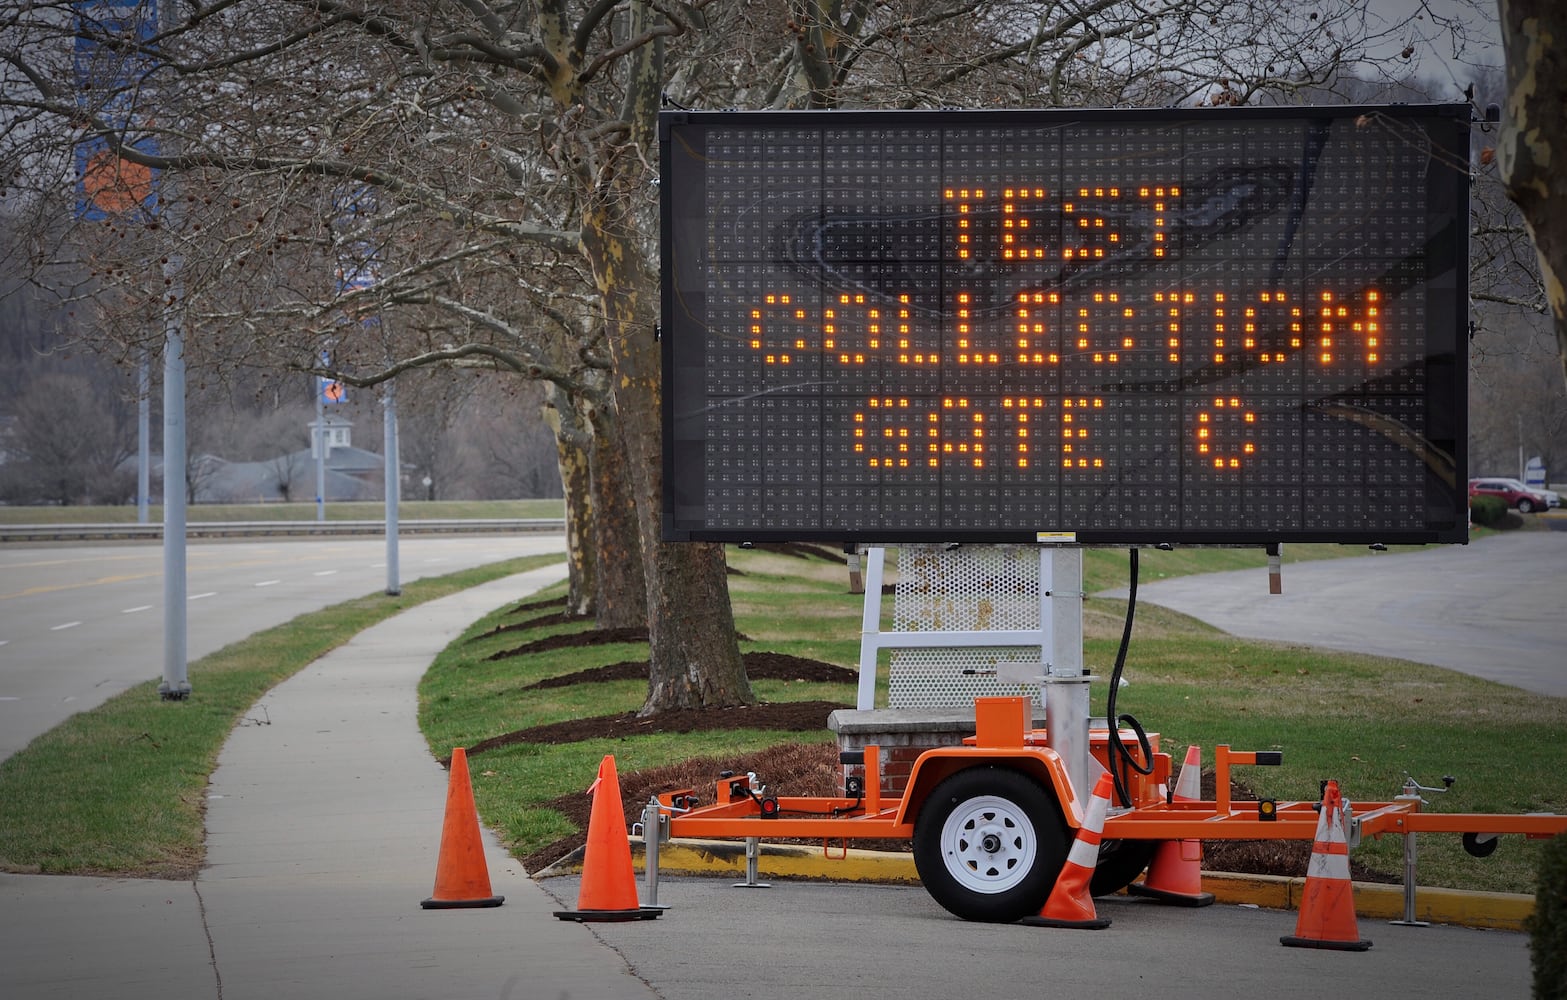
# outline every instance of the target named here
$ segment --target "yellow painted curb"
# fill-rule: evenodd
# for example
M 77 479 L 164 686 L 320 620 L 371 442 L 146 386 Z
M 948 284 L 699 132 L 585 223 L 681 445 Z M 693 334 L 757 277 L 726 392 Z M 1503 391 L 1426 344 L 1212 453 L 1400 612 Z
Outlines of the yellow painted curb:
M 760 844 L 758 858 L 758 877 L 795 878 L 834 881 L 863 881 L 890 884 L 918 884 L 919 880 L 911 855 L 853 849 L 825 851 L 819 846 Z M 1528 895 L 1416 887 L 1415 919 L 1427 922 L 1519 931 L 1534 909 L 1535 897 Z M 1305 878 L 1211 872 L 1202 872 L 1202 887 L 1220 902 L 1284 910 L 1296 910 L 1304 891 Z M 659 871 L 669 874 L 724 875 L 744 877 L 746 866 L 744 842 L 680 838 L 660 845 Z M 1404 917 L 1403 886 L 1354 882 L 1353 891 L 1357 915 L 1367 919 L 1400 920 Z M 539 878 L 581 873 L 582 848 L 533 876 Z M 630 838 L 634 867 L 644 869 L 644 845 L 641 837 Z
M 1524 922 L 1534 909 L 1535 898 L 1529 895 L 1423 887 L 1416 886 L 1414 917 L 1418 921 L 1510 930 L 1522 930 Z M 1297 909 L 1304 892 L 1306 878 L 1203 872 L 1203 889 L 1215 894 L 1217 901 L 1292 910 Z M 1357 915 L 1368 919 L 1403 920 L 1405 913 L 1403 885 L 1353 882 L 1353 895 Z
M 797 845 L 760 845 L 758 873 L 771 876 L 822 879 L 838 881 L 865 881 L 918 884 L 919 880 L 911 855 L 853 849 L 834 849 L 826 852 L 822 848 Z M 661 871 L 714 872 L 744 874 L 746 867 L 745 846 L 743 842 L 672 840 L 660 846 L 659 861 Z M 642 843 L 633 840 L 634 864 L 641 865 L 643 850 Z

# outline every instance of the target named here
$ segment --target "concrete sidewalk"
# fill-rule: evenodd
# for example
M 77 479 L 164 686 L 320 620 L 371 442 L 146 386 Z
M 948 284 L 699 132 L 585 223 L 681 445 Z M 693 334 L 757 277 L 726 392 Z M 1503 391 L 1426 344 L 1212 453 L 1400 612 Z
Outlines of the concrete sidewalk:
M 433 892 L 448 775 L 431 757 L 417 726 L 416 685 L 435 655 L 475 619 L 562 577 L 559 566 L 504 579 L 409 610 L 362 633 L 267 694 L 228 739 L 209 787 L 207 864 L 194 882 L 0 875 L 0 996 L 13 1000 L 49 997 L 182 998 L 416 998 L 425 997 L 656 998 L 590 929 L 553 918 L 556 903 L 485 833 L 485 849 L 492 885 L 507 901 L 497 909 L 424 911 L 418 904 Z

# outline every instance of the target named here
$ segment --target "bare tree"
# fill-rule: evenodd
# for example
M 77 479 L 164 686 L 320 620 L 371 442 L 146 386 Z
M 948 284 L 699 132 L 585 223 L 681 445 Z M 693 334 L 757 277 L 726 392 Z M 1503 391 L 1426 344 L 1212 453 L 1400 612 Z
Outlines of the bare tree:
M 104 391 L 111 379 L 101 376 L 96 383 L 86 375 L 57 373 L 38 376 L 16 399 L 12 408 L 13 423 L 6 444 L 7 460 L 0 470 L 4 475 L 3 491 L 12 502 L 68 505 L 122 502 L 135 491 L 134 471 L 125 464 L 134 451 L 134 423 L 115 393 Z
M 655 125 L 661 91 L 682 104 L 716 107 L 883 107 L 1267 103 L 1309 87 L 1333 89 L 1346 67 L 1369 64 L 1371 48 L 1400 34 L 1352 0 L 1330 0 L 1309 10 L 1253 0 L 1095 0 L 1087 4 L 1006 0 L 799 0 L 567 2 L 515 7 L 395 0 L 368 8 L 327 0 L 179 8 L 148 38 L 75 17 L 76 5 L 0 0 L 0 92 L 11 117 L 0 142 L 10 196 L 40 235 L 77 205 L 69 177 L 74 144 L 89 139 L 119 156 L 118 213 L 31 241 L 32 261 L 80 260 L 97 300 L 113 306 L 98 343 L 109 354 L 131 357 L 172 318 L 184 324 L 192 365 L 327 372 L 364 386 L 432 364 L 505 372 L 552 383 L 563 435 L 590 426 L 591 507 L 573 498 L 603 565 L 642 566 L 652 662 L 646 711 L 753 701 L 735 640 L 721 547 L 661 542 Z M 72 34 L 128 60 L 137 72 L 105 87 L 72 88 Z M 157 116 L 122 112 L 128 102 Z
M 1515 317 L 1504 325 L 1494 320 L 1483 325 L 1476 343 L 1508 340 L 1506 349 L 1491 347 L 1475 366 L 1471 381 L 1474 400 L 1471 407 L 1470 468 L 1473 475 L 1523 476 L 1522 464 L 1530 457 L 1539 456 L 1558 480 L 1567 464 L 1567 389 L 1560 378 L 1549 317 L 1536 315 Z
M 474 497 L 551 498 L 563 496 L 554 436 L 539 415 L 545 390 L 537 383 L 486 378 L 479 381 L 463 407 L 469 446 L 475 454 L 475 466 L 468 489 Z
M 279 486 L 282 500 L 286 502 L 294 502 L 306 499 L 308 494 L 313 491 L 313 474 L 309 465 L 297 450 L 281 452 L 263 461 Z
M 407 495 L 408 499 L 462 499 L 466 490 L 466 481 L 474 470 L 476 458 L 465 444 L 464 428 L 466 404 L 475 387 L 473 378 L 456 377 L 452 372 L 431 371 L 411 373 L 400 379 L 398 415 L 402 466 L 415 485 Z

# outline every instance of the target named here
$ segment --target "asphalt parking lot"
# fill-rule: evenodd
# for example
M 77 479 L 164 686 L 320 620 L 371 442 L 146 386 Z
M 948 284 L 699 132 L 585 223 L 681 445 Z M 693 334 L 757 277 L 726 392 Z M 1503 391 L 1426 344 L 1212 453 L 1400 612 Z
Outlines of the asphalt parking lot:
M 1284 565 L 1281 595 L 1270 594 L 1266 569 L 1207 574 L 1162 581 L 1144 576 L 1139 585 L 1139 599 L 1187 614 L 1242 637 L 1386 656 L 1445 667 L 1550 696 L 1567 697 L 1567 602 L 1567 531 L 1530 530 L 1495 534 L 1464 546 L 1434 546 L 1420 551 L 1373 553 L 1355 557 Z M 1542 523 L 1567 527 L 1567 514 L 1534 515 Z

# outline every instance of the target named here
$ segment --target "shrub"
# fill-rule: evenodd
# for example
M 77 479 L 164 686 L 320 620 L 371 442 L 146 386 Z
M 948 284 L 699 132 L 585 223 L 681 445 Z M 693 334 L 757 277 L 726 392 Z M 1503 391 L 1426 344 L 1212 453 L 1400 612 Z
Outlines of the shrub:
M 1545 846 L 1540 855 L 1535 909 L 1524 925 L 1529 932 L 1532 959 L 1534 1000 L 1567 1000 L 1567 833 L 1556 837 Z
M 1497 524 L 1506 516 L 1508 509 L 1506 502 L 1497 497 L 1483 495 L 1470 497 L 1470 510 L 1473 523 L 1483 526 L 1491 526 Z

